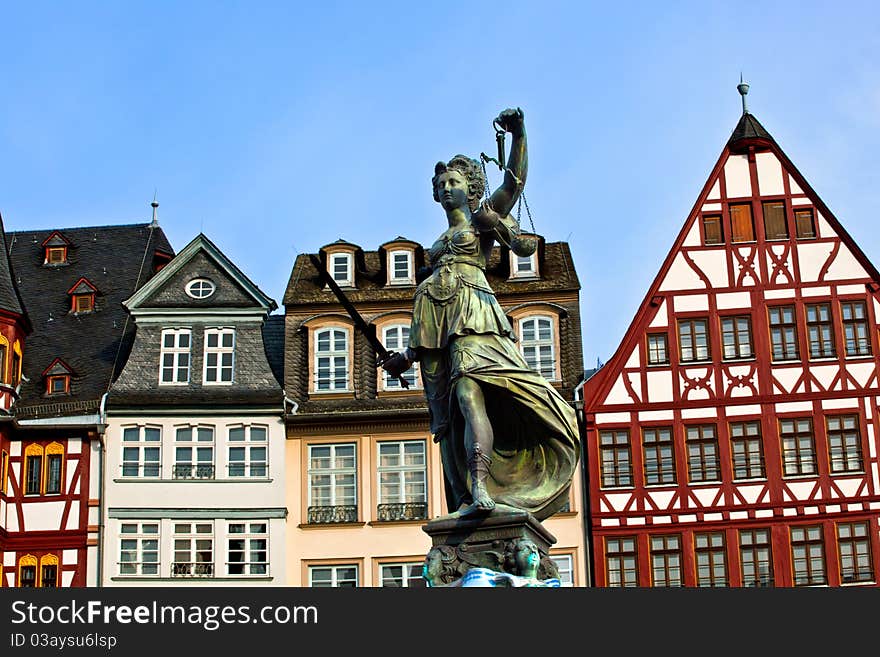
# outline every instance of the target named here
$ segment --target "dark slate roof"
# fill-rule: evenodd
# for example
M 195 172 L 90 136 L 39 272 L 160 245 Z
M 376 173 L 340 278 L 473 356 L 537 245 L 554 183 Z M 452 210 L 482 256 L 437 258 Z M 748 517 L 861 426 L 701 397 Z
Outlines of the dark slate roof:
M 25 341 L 21 398 L 16 407 L 16 414 L 23 418 L 47 417 L 93 413 L 98 410 L 100 399 L 125 362 L 134 336 L 134 322 L 125 323 L 128 316 L 122 302 L 153 275 L 153 252 L 174 253 L 163 231 L 147 224 L 67 228 L 61 232 L 69 242 L 68 263 L 60 266 L 44 266 L 44 241 L 56 230 L 14 231 L 7 234 L 8 251 L 21 296 L 26 302 L 34 332 Z M 56 358 L 60 358 L 75 371 L 69 395 L 46 397 L 42 373 Z M 98 288 L 95 312 L 75 315 L 70 312 L 70 298 L 66 293 L 83 276 Z
M 0 246 L 3 250 L 3 254 L 0 258 L 0 309 L 23 315 L 25 314 L 25 306 L 21 298 L 19 289 L 15 281 L 13 270 L 8 253 L 8 249 L 5 231 L 3 226 L 2 217 L 0 217 Z
M 742 116 L 731 136 L 728 143 L 733 144 L 738 141 L 745 139 L 761 139 L 773 141 L 772 137 L 754 116 L 746 111 Z
M 526 291 L 579 290 L 580 286 L 568 244 L 564 242 L 544 243 L 542 239 L 539 249 L 539 268 L 542 277 L 538 280 L 509 280 L 509 264 L 506 250 L 496 246 L 493 250 L 486 270 L 487 280 L 498 296 Z M 388 286 L 382 272 L 386 271 L 382 264 L 379 251 L 365 251 L 364 256 L 365 268 L 356 272 L 355 279 L 356 289 L 346 290 L 346 294 L 353 303 L 376 300 L 402 302 L 412 301 L 414 286 Z M 325 289 L 314 266 L 310 260 L 308 254 L 301 254 L 296 258 L 284 297 L 285 306 L 310 303 L 335 303 L 334 293 Z M 416 253 L 415 271 L 425 264 Z
M 264 345 L 267 359 L 274 375 L 279 384 L 283 386 L 284 376 L 284 356 L 285 334 L 285 317 L 282 313 L 278 315 L 270 315 L 267 319 L 262 329 Z

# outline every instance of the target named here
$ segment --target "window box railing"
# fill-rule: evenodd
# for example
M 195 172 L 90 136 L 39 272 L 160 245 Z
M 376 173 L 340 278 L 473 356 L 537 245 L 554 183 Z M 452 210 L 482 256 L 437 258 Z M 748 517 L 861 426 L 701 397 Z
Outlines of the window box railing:
M 173 562 L 172 565 L 171 575 L 174 577 L 214 577 L 214 564 L 206 562 Z
M 377 520 L 382 521 L 417 520 L 427 518 L 427 502 L 405 502 L 403 503 L 393 503 L 379 504 L 377 507 Z
M 308 524 L 316 524 L 350 523 L 358 521 L 357 505 L 338 505 L 336 506 L 312 506 L 308 507 Z
M 175 464 L 173 468 L 173 479 L 213 479 L 215 475 L 215 469 L 213 464 Z

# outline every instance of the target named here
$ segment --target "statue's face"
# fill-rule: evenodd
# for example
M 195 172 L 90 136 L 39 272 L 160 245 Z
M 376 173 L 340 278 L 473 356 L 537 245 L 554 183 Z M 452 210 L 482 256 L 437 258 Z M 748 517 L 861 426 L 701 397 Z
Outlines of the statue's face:
M 435 185 L 436 194 L 444 210 L 449 210 L 467 206 L 468 187 L 466 178 L 459 171 L 451 170 L 440 174 L 437 178 Z
M 522 574 L 528 571 L 532 571 L 536 572 L 540 562 L 540 556 L 536 546 L 530 542 L 523 542 L 518 545 L 516 556 L 516 561 Z

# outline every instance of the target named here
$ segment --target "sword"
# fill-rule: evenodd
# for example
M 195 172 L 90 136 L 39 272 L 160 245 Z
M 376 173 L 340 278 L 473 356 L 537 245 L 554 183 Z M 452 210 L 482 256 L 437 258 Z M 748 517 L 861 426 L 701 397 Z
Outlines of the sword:
M 381 342 L 376 335 L 375 326 L 366 322 L 335 281 L 321 264 L 320 260 L 313 254 L 309 254 L 309 258 L 317 270 L 321 278 L 328 286 L 354 322 L 356 329 L 362 333 L 378 357 L 376 366 L 380 366 L 394 355 Z M 397 377 L 403 388 L 408 389 L 409 385 L 405 378 L 400 373 Z

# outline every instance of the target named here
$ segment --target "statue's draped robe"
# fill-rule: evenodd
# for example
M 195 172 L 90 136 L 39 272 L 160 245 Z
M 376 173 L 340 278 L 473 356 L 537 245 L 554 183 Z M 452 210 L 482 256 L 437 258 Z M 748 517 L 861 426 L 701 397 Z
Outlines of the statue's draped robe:
M 565 504 L 578 459 L 578 431 L 573 408 L 544 377 L 527 366 L 515 343 L 515 335 L 485 276 L 486 259 L 495 239 L 510 243 L 516 232 L 517 226 L 508 219 L 483 235 L 474 223 L 436 242 L 428 253 L 434 271 L 416 290 L 409 345 L 421 355 L 424 363 L 434 363 L 435 367 L 421 369 L 431 413 L 431 429 L 443 452 L 449 509 L 454 511 L 469 500 L 469 478 L 464 441 L 464 421 L 453 390 L 463 376 L 480 384 L 495 437 L 486 486 L 494 501 L 529 511 L 539 520 L 548 517 Z

